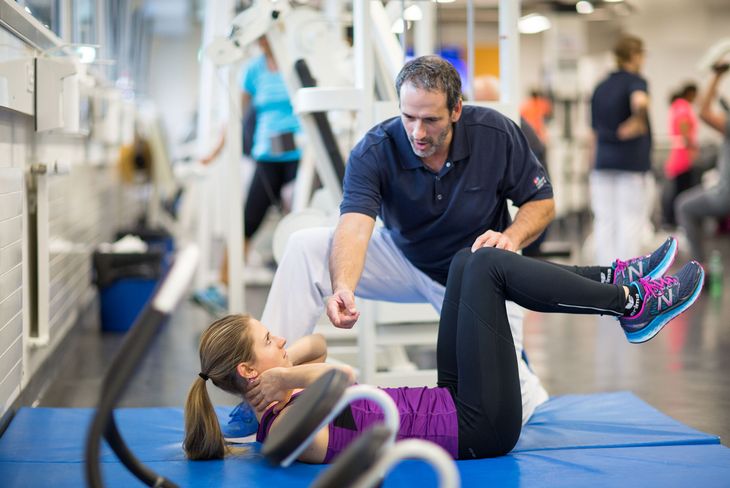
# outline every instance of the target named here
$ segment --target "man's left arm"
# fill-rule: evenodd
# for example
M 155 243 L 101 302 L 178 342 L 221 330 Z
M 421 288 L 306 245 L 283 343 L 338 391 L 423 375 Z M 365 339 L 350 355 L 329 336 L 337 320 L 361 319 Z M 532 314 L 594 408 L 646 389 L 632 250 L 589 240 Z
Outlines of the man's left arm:
M 555 216 L 555 211 L 554 198 L 525 202 L 519 209 L 512 224 L 503 232 L 515 246 L 515 250 L 522 249 L 534 241 L 545 229 Z
M 512 224 L 502 232 L 489 230 L 477 237 L 471 248 L 472 252 L 483 247 L 493 247 L 513 251 L 518 251 L 531 243 L 540 235 L 555 216 L 554 200 L 551 198 L 525 202 L 519 209 Z

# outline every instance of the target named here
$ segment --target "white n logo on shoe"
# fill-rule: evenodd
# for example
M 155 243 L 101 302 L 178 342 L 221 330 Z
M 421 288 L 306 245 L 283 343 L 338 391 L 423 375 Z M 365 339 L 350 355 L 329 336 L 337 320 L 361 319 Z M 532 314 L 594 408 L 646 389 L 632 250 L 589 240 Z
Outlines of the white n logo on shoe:
M 663 294 L 658 297 L 657 310 L 661 312 L 664 303 L 667 307 L 671 307 L 673 300 L 673 289 L 669 287 L 666 294 Z
M 628 266 L 627 270 L 629 277 L 629 281 L 635 281 L 640 278 L 644 277 L 643 268 L 643 261 L 639 261 L 635 263 L 636 267 L 632 265 Z

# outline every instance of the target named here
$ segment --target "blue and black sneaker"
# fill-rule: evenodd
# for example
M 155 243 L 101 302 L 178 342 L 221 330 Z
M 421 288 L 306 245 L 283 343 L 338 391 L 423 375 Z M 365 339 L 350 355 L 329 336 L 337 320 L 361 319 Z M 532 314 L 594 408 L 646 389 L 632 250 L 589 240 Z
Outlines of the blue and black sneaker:
M 678 247 L 676 239 L 670 235 L 662 245 L 649 255 L 633 258 L 627 261 L 617 260 L 612 264 L 613 274 L 613 278 L 611 282 L 618 285 L 626 285 L 641 278 L 655 279 L 664 275 L 672 264 L 676 256 Z
M 660 279 L 641 278 L 633 284 L 638 288 L 641 305 L 634 315 L 618 318 L 623 329 L 629 342 L 636 343 L 646 342 L 655 336 L 667 323 L 690 307 L 696 300 L 700 294 L 704 280 L 704 271 L 701 265 L 695 261 L 690 261 L 673 276 L 667 276 Z
M 236 406 L 230 413 L 228 423 L 222 427 L 222 432 L 225 439 L 238 439 L 249 436 L 257 432 L 259 424 L 252 408 L 247 402 L 243 401 Z

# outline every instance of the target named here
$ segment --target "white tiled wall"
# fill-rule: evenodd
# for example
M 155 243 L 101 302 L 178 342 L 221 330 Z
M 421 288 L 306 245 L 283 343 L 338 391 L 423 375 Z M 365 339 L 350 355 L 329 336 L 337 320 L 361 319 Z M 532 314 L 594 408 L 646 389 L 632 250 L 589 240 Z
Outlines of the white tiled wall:
M 128 227 L 141 210 L 141 203 L 136 200 L 133 191 L 119 185 L 114 166 L 92 166 L 81 163 L 74 166 L 72 172 L 67 175 L 48 177 L 49 231 L 49 245 L 50 285 L 48 314 L 49 332 L 52 337 L 55 331 L 61 331 L 75 320 L 78 304 L 88 295 L 92 278 L 91 253 L 100 242 L 109 241 L 119 227 Z
M 41 367 L 58 346 L 94 294 L 92 281 L 91 254 L 100 242 L 111 240 L 117 228 L 130 226 L 143 209 L 139 188 L 124 187 L 119 180 L 116 163 L 119 148 L 81 137 L 36 133 L 33 117 L 0 106 L 0 419 L 5 414 L 31 380 L 44 371 Z M 38 286 L 45 286 L 48 293 L 39 295 L 39 302 L 31 314 L 31 273 L 36 267 L 29 264 L 33 254 L 28 251 L 35 246 L 29 215 L 32 199 L 30 166 L 40 163 L 50 164 L 58 161 L 71 168 L 66 175 L 38 175 L 38 201 L 46 202 L 46 211 L 38 226 L 43 228 L 37 257 L 38 267 L 48 270 Z M 29 54 L 19 41 L 0 28 L 0 64 L 6 59 Z M 40 340 L 31 333 L 31 322 L 36 314 L 38 323 L 45 322 L 46 337 Z
M 22 291 L 23 193 L 24 185 L 22 169 L 4 166 L 0 162 L 0 415 L 4 412 L 10 402 L 14 400 L 20 391 L 22 362 Z
M 24 271 L 25 193 L 24 166 L 30 143 L 27 137 L 32 129 L 32 118 L 4 108 L 0 108 L 0 417 L 4 414 L 9 406 L 18 396 L 23 382 L 24 348 L 23 336 L 25 323 L 24 312 L 25 299 L 24 294 Z M 30 49 L 15 36 L 0 28 L 0 63 L 10 62 L 30 55 Z

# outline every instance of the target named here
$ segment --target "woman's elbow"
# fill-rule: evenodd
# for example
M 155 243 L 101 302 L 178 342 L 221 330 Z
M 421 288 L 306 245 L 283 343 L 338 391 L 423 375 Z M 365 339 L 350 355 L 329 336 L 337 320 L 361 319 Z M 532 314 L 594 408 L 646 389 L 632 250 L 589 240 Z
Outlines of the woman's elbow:
M 356 380 L 356 378 L 354 370 L 351 366 L 347 365 L 342 365 L 338 368 L 342 371 L 347 375 L 347 378 L 350 385 L 354 384 Z

